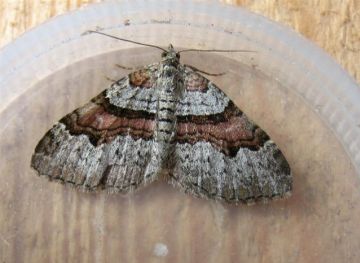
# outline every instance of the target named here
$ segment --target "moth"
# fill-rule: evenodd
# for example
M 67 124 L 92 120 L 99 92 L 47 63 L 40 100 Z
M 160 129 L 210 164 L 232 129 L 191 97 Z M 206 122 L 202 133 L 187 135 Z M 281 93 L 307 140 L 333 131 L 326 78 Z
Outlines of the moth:
M 200 197 L 225 201 L 231 203 L 251 203 L 255 201 L 279 198 L 289 195 L 292 188 L 292 175 L 287 161 L 277 146 L 262 129 L 247 117 L 221 90 L 192 67 L 180 64 L 180 54 L 171 45 L 166 49 L 154 46 L 162 50 L 161 61 L 144 67 L 115 82 L 88 103 L 65 116 L 48 131 L 37 145 L 30 164 L 40 175 L 87 190 L 107 189 L 111 192 L 127 193 L 147 185 L 160 178 L 185 192 Z

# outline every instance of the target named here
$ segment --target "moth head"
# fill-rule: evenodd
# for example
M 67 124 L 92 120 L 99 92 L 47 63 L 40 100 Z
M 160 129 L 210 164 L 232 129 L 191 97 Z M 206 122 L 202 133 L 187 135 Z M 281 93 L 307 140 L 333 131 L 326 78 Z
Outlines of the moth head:
M 162 60 L 164 61 L 175 62 L 179 62 L 180 56 L 178 52 L 176 51 L 172 45 L 173 44 L 169 44 L 168 49 L 162 53 Z

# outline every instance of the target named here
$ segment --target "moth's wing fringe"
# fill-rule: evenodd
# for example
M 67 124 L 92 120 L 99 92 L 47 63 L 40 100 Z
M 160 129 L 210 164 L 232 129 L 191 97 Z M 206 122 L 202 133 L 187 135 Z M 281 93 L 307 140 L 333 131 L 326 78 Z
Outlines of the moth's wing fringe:
M 64 185 L 66 187 L 72 188 L 77 190 L 78 191 L 86 193 L 95 193 L 99 192 L 104 191 L 108 194 L 119 194 L 117 193 L 124 194 L 131 194 L 136 192 L 143 187 L 133 188 L 129 188 L 128 190 L 124 190 L 116 187 L 112 187 L 101 185 L 92 188 L 81 184 L 76 184 L 70 181 L 66 181 L 61 178 L 53 178 L 49 175 L 43 174 L 38 173 L 36 169 L 34 169 L 39 177 L 46 178 L 48 181 L 53 182 Z M 147 185 L 143 185 L 144 188 Z
M 266 204 L 270 202 L 271 201 L 284 200 L 290 197 L 291 197 L 292 193 L 291 190 L 287 192 L 286 192 L 282 195 L 280 194 L 274 195 L 270 197 L 258 197 L 250 199 L 244 200 L 239 199 L 239 200 L 230 201 L 220 196 L 213 197 L 205 194 L 200 191 L 196 192 L 189 188 L 181 187 L 176 181 L 172 180 L 168 180 L 168 183 L 181 192 L 185 194 L 190 194 L 198 198 L 207 199 L 205 200 L 219 201 L 225 203 L 238 205 L 240 204 L 244 204 L 249 206 L 257 204 Z

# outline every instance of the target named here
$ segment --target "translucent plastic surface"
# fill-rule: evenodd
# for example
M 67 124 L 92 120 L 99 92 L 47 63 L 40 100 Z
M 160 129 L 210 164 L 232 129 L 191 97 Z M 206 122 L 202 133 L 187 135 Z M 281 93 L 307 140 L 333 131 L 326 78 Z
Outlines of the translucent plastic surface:
M 228 7 L 213 3 L 178 1 L 131 1 L 118 4 L 109 3 L 90 6 L 80 11 L 56 18 L 24 35 L 0 52 L 0 154 L 1 179 L 0 192 L 0 259 L 4 261 L 42 261 L 97 262 L 102 261 L 141 262 L 280 262 L 356 262 L 360 255 L 360 231 L 357 226 L 360 219 L 360 202 L 359 181 L 360 153 L 359 149 L 360 91 L 351 78 L 321 50 L 288 29 L 241 9 Z M 243 111 L 268 132 L 287 158 L 294 173 L 294 191 L 292 197 L 265 205 L 245 206 L 232 206 L 187 196 L 163 182 L 158 182 L 129 196 L 81 193 L 69 188 L 38 178 L 30 167 L 30 158 L 38 141 L 54 122 L 96 95 L 111 83 L 110 79 L 118 79 L 129 72 L 115 66 L 139 67 L 160 60 L 159 50 L 140 47 L 96 35 L 81 35 L 85 30 L 101 28 L 104 32 L 139 41 L 164 46 L 172 43 L 176 48 L 229 49 L 252 49 L 255 53 L 183 53 L 182 62 L 210 72 L 227 72 L 222 76 L 210 79 L 225 91 Z

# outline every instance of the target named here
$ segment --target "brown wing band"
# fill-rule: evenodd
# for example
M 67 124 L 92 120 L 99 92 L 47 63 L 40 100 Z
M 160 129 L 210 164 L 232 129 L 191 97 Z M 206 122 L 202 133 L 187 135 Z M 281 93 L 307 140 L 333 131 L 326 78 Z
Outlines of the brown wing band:
M 224 112 L 216 114 L 197 116 L 198 115 L 177 116 L 177 127 L 176 136 L 173 142 L 194 144 L 199 141 L 207 141 L 225 154 L 230 156 L 234 156 L 242 146 L 252 150 L 259 150 L 269 138 L 266 133 L 254 124 L 230 101 Z M 148 140 L 153 138 L 155 126 L 155 114 L 144 111 L 133 110 L 116 107 L 109 102 L 104 93 L 102 93 L 86 105 L 65 116 L 60 122 L 65 124 L 70 133 L 74 135 L 84 134 L 88 136 L 91 143 L 95 146 L 110 142 L 119 135 L 129 135 L 135 139 L 141 139 Z
M 205 78 L 199 74 L 196 73 L 192 71 L 188 71 L 186 76 L 184 82 L 185 89 L 189 92 L 196 91 L 201 92 L 205 92 L 209 89 L 208 88 L 209 81 Z
M 250 121 L 231 101 L 222 113 L 210 115 L 196 116 L 191 115 L 178 117 L 177 131 L 175 141 L 179 143 L 187 143 L 194 144 L 199 141 L 208 141 L 216 148 L 228 156 L 235 156 L 240 148 L 244 147 L 253 150 L 259 150 L 269 138 L 267 134 L 251 121 Z
M 138 111 L 119 108 L 109 103 L 108 99 L 102 93 L 100 95 L 84 106 L 65 116 L 60 122 L 65 124 L 70 133 L 74 135 L 84 134 L 88 136 L 91 143 L 95 146 L 112 141 L 114 139 L 119 135 L 129 135 L 136 139 L 152 139 L 155 123 L 154 121 L 155 115 L 145 111 Z
M 152 75 L 149 69 L 142 69 L 140 70 L 129 74 L 129 82 L 132 87 L 151 88 L 153 88 L 156 81 L 156 78 L 152 77 L 155 75 L 153 73 Z

